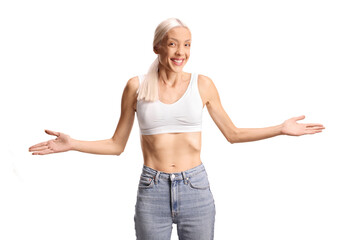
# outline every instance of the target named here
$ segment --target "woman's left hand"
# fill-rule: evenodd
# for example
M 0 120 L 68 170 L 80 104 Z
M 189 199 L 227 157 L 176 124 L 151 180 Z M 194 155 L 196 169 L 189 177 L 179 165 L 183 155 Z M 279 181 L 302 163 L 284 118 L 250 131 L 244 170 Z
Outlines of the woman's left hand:
M 311 123 L 307 124 L 297 123 L 297 121 L 305 119 L 304 115 L 301 116 L 292 118 L 287 120 L 282 124 L 282 128 L 281 133 L 285 135 L 295 136 L 299 136 L 307 134 L 313 134 L 322 132 L 322 130 L 326 128 L 321 124 L 315 123 Z

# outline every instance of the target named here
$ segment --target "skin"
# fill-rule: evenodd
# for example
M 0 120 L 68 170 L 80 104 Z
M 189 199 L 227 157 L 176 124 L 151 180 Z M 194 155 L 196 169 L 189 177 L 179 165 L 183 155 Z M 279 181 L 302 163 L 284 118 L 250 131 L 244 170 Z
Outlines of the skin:
M 136 91 L 139 87 L 139 80 L 137 76 L 128 80 L 122 95 L 121 106 L 121 115 L 114 134 L 110 139 L 95 141 L 84 141 L 73 139 L 66 134 L 49 130 L 44 130 L 47 134 L 56 136 L 58 138 L 31 146 L 29 150 L 34 155 L 42 155 L 73 150 L 88 153 L 97 154 L 120 155 L 124 150 L 130 134 L 134 121 L 136 109 L 137 97 Z M 198 80 L 199 91 L 204 107 L 206 106 L 211 117 L 226 139 L 231 143 L 247 142 L 260 140 L 281 135 L 298 136 L 319 133 L 325 128 L 322 124 L 312 123 L 308 124 L 298 123 L 299 120 L 303 120 L 306 116 L 293 117 L 276 126 L 261 128 L 237 128 L 233 123 L 222 106 L 218 92 L 212 80 L 204 75 L 199 75 Z M 170 133 L 150 135 L 141 135 L 141 143 L 144 159 L 144 165 L 160 171 L 169 173 L 185 171 L 201 164 L 200 154 L 201 148 L 201 132 L 186 132 L 182 133 Z M 191 33 L 187 28 L 177 27 L 168 31 L 161 43 L 154 47 L 154 51 L 159 57 L 159 100 L 166 104 L 171 104 L 180 99 L 189 85 L 191 74 L 182 71 L 190 56 L 191 40 Z M 173 59 L 184 59 L 182 66 L 177 66 Z

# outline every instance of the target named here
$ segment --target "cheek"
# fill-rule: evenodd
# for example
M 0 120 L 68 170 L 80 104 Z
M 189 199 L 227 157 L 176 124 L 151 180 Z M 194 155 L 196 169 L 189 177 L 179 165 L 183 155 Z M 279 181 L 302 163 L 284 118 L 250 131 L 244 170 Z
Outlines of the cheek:
M 165 53 L 161 53 L 163 54 L 160 54 L 159 59 L 160 57 L 160 61 L 164 62 L 167 61 L 168 57 L 169 56 Z
M 160 56 L 161 59 L 165 59 L 169 57 L 171 54 L 171 52 L 169 51 L 165 51 L 161 53 Z

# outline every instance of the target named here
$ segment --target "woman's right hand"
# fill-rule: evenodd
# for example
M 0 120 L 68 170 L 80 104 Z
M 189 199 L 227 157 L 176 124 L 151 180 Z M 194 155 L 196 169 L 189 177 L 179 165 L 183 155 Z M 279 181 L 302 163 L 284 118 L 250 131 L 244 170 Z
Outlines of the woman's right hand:
M 49 130 L 45 130 L 46 134 L 57 136 L 57 138 L 55 139 L 39 143 L 30 147 L 29 150 L 32 154 L 33 155 L 43 155 L 47 154 L 63 152 L 67 151 L 71 149 L 71 143 L 70 145 L 71 140 L 70 136 L 66 134 Z

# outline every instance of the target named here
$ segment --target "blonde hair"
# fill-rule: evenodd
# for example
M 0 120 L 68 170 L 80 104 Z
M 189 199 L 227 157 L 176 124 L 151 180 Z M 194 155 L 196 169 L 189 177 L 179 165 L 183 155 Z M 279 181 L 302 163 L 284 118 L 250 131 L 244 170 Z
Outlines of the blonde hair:
M 139 88 L 137 100 L 154 101 L 158 100 L 158 76 L 159 58 L 157 57 L 151 65 L 146 75 Z M 154 48 L 161 43 L 167 32 L 173 28 L 178 27 L 183 27 L 188 28 L 183 22 L 176 18 L 169 18 L 158 25 L 156 29 L 154 34 L 153 47 Z

